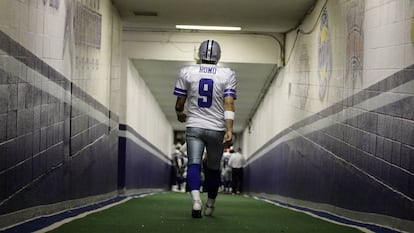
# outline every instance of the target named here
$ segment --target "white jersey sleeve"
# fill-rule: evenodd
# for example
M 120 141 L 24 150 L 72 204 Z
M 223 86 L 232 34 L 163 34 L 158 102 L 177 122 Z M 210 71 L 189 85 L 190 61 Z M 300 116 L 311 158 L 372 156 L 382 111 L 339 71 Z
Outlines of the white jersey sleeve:
M 237 98 L 236 91 L 237 82 L 236 77 L 234 71 L 230 72 L 232 73 L 230 77 L 229 78 L 224 91 L 224 95 L 223 97 L 231 96 L 235 99 Z
M 195 127 L 221 131 L 225 131 L 224 110 L 224 97 L 229 96 L 236 98 L 236 93 L 237 79 L 234 71 L 228 68 L 220 67 L 214 65 L 200 64 L 202 65 L 187 66 L 180 70 L 176 83 L 173 95 L 187 97 L 188 103 L 188 117 L 186 127 Z
M 187 86 L 185 76 L 186 78 L 185 72 L 186 74 L 186 69 L 181 69 L 179 72 L 176 82 L 175 88 L 174 91 L 174 95 L 178 96 L 187 97 Z

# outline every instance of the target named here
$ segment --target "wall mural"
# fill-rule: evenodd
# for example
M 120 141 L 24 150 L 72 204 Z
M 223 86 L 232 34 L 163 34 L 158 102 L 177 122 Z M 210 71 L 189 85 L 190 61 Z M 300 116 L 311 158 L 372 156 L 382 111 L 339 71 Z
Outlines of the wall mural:
M 331 55 L 331 47 L 329 35 L 328 18 L 328 12 L 326 6 L 322 11 L 319 31 L 318 50 L 318 67 L 319 89 L 319 96 L 321 100 L 326 96 L 326 94 L 331 73 L 331 68 L 332 70 L 331 63 L 332 58 Z
M 76 47 L 89 50 L 87 54 L 77 54 L 75 60 L 76 68 L 90 70 L 99 68 L 99 52 L 101 45 L 101 31 L 102 17 L 98 12 L 99 8 L 92 8 L 100 6 L 97 4 L 91 4 L 91 2 L 87 5 L 77 2 L 75 9 L 75 14 L 73 24 L 74 31 L 75 35 L 74 36 Z
M 412 18 L 411 31 L 411 40 L 413 44 L 414 42 L 414 9 L 413 12 Z
M 102 17 L 99 11 L 100 3 L 99 5 L 99 0 L 88 1 L 86 5 L 80 1 L 66 0 L 66 17 L 65 21 L 64 44 L 63 55 L 68 52 L 72 63 L 76 69 L 97 70 L 99 67 L 99 52 L 101 45 L 101 31 Z M 75 51 L 82 51 L 80 50 L 88 51 L 88 53 L 81 53 L 74 55 Z
M 298 61 L 298 65 L 295 67 L 298 67 L 298 84 L 296 88 L 295 94 L 299 99 L 299 108 L 301 109 L 305 109 L 306 103 L 308 98 L 309 88 L 309 84 L 310 84 L 309 80 L 310 72 L 309 61 L 308 50 L 306 45 L 302 45 L 301 49 L 300 50 L 300 56 Z
M 351 0 L 349 9 L 347 13 L 347 37 L 346 54 L 347 52 L 346 61 L 346 80 L 347 86 L 355 88 L 356 82 L 362 83 L 363 67 L 364 34 L 363 29 L 364 14 L 365 0 Z
M 59 9 L 60 4 L 60 0 L 50 0 L 49 5 L 51 7 L 57 10 Z
M 74 41 L 73 37 L 74 35 L 73 30 L 73 26 L 72 21 L 73 15 L 75 2 L 70 0 L 66 0 L 65 2 L 66 10 L 65 20 L 64 39 L 64 44 L 62 53 L 62 57 L 63 59 L 66 53 L 67 53 L 69 54 L 69 58 L 71 62 L 71 67 L 75 67 L 73 66 L 73 62 L 74 46 Z
M 60 0 L 49 0 L 49 8 L 50 7 L 55 9 L 58 10 L 60 6 Z M 43 5 L 46 6 L 46 5 L 48 1 L 48 0 L 43 0 Z

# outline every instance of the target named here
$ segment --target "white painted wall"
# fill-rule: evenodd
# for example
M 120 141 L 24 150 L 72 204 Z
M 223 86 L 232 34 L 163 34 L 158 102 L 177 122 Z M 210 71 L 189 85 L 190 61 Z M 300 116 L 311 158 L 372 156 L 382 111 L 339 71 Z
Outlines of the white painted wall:
M 129 59 L 125 59 L 126 63 L 124 78 L 125 78 L 125 88 L 123 93 L 125 100 L 123 106 L 125 110 L 125 114 L 120 118 L 121 124 L 125 124 L 131 127 L 142 136 L 150 142 L 164 153 L 169 156 L 171 148 L 173 144 L 173 131 L 171 126 L 163 113 L 154 97 L 135 67 Z
M 299 34 L 295 44 L 296 30 L 287 34 L 285 52 L 287 61 L 276 80 L 272 85 L 267 95 L 253 118 L 250 130 L 246 129 L 243 134 L 243 143 L 245 155 L 250 156 L 270 139 L 291 125 L 330 106 L 335 103 L 365 88 L 414 63 L 414 25 L 414 0 L 391 0 L 387 1 L 365 0 L 363 27 L 364 32 L 363 65 L 363 78 L 352 87 L 346 77 L 346 61 L 347 24 L 346 17 L 350 1 L 327 1 L 329 32 L 329 37 L 331 42 L 332 68 L 326 96 L 321 100 L 318 95 L 320 87 L 318 76 L 318 48 L 319 24 L 318 17 L 326 0 L 320 0 L 311 14 L 307 16 L 300 28 L 305 32 L 309 32 L 315 24 L 315 30 L 308 34 Z M 303 50 L 307 51 L 309 66 L 307 70 L 308 80 L 303 80 L 303 71 L 300 70 L 301 54 Z M 298 87 L 308 84 L 306 103 L 303 109 L 298 106 L 298 99 L 294 93 L 304 91 Z M 414 89 L 406 87 L 395 91 L 410 94 L 414 94 Z M 289 86 L 291 92 L 289 96 Z

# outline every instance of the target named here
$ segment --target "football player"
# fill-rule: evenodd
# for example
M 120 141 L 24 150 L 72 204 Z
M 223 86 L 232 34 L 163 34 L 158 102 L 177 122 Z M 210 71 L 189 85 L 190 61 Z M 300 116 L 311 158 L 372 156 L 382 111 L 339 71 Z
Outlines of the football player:
M 236 98 L 236 75 L 234 71 L 229 68 L 217 66 L 217 64 L 220 59 L 221 51 L 220 45 L 215 40 L 206 40 L 201 43 L 199 49 L 199 54 L 200 64 L 188 66 L 181 69 L 178 75 L 173 95 L 177 96 L 175 107 L 178 121 L 182 122 L 186 122 L 186 139 L 188 160 L 187 181 L 192 200 L 192 217 L 197 218 L 201 218 L 202 208 L 202 202 L 200 196 L 200 188 L 202 157 L 205 149 L 207 154 L 204 170 L 205 178 L 205 189 L 207 190 L 208 196 L 204 210 L 204 215 L 208 216 L 212 215 L 214 208 L 216 199 L 221 181 L 220 162 L 225 144 L 231 143 L 233 135 L 233 123 L 235 115 L 234 102 Z M 184 111 L 186 101 L 188 101 L 186 111 Z

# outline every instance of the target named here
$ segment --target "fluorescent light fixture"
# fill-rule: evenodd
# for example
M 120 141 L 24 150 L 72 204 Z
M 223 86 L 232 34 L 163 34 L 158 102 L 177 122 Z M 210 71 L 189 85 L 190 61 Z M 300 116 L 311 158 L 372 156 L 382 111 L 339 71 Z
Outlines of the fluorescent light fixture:
M 210 26 L 192 25 L 176 25 L 176 28 L 179 29 L 183 29 L 200 30 L 216 30 L 233 31 L 237 31 L 241 30 L 241 27 L 235 27 L 217 26 Z

